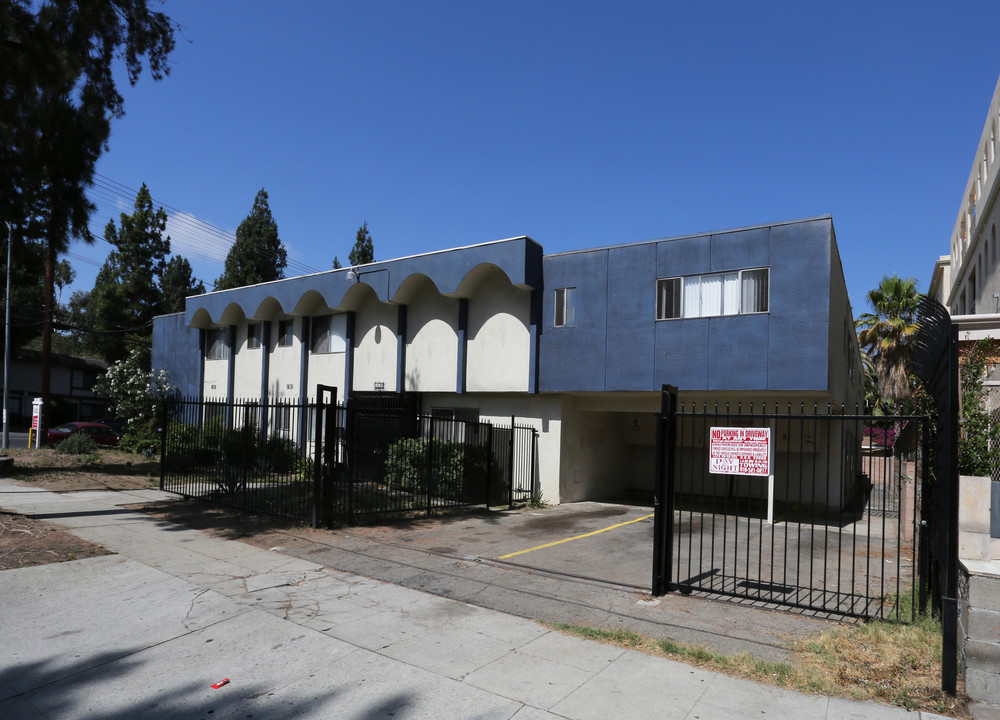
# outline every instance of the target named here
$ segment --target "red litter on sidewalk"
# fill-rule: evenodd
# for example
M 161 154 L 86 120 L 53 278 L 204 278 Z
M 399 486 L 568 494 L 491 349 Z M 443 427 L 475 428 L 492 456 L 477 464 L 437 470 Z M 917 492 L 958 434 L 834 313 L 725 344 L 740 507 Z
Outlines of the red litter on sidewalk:
M 221 681 L 211 685 L 212 689 L 218 689 L 229 683 L 231 681 L 227 678 L 226 678 Z

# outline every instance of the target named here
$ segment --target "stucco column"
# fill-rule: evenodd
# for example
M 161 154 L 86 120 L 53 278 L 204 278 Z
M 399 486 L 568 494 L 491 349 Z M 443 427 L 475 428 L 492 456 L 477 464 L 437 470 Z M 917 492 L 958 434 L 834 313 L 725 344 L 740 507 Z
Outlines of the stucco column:
M 529 393 L 538 393 L 539 353 L 539 337 L 542 326 L 542 314 L 541 291 L 537 289 L 533 289 L 531 294 L 530 309 L 529 361 L 528 388 Z
M 228 348 L 227 371 L 226 396 L 227 404 L 231 405 L 235 400 L 234 396 L 235 380 L 236 339 L 236 326 L 231 325 L 226 327 L 226 341 Z
M 205 377 L 206 349 L 207 334 L 205 329 L 198 329 L 199 336 L 200 358 L 199 366 L 198 389 L 198 399 L 201 404 L 205 401 L 205 393 L 204 389 Z
M 307 390 L 309 357 L 311 349 L 311 317 L 302 317 L 300 364 L 299 386 L 298 437 L 299 446 L 304 447 L 308 439 L 307 430 L 307 413 L 306 404 L 308 397 L 308 388 Z
M 399 305 L 398 308 L 396 334 L 397 344 L 396 375 L 396 393 L 405 393 L 406 363 L 407 310 L 407 305 Z
M 261 353 L 261 383 L 260 387 L 261 417 L 261 433 L 265 438 L 269 431 L 268 401 L 269 397 L 269 377 L 271 342 L 271 321 L 260 323 L 261 327 L 260 347 Z
M 356 314 L 354 311 L 346 312 L 345 345 L 345 372 L 343 392 L 343 400 L 346 405 L 351 393 L 353 385 L 354 353 L 355 318 Z
M 457 373 L 456 392 L 460 394 L 465 393 L 466 388 L 467 370 L 468 328 L 468 299 L 462 297 L 459 301 L 458 324 Z

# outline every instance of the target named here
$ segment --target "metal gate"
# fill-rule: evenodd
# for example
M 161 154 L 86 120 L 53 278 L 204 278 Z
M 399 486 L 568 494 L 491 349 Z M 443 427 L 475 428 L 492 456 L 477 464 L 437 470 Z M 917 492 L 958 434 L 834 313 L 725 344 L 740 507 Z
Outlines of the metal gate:
M 528 501 L 536 489 L 535 458 L 537 432 L 533 427 L 517 426 L 512 416 L 510 427 L 418 413 L 419 404 L 404 396 L 386 393 L 369 397 L 352 397 L 344 407 L 336 405 L 336 389 L 319 385 L 314 442 L 314 490 L 317 500 L 312 525 L 330 525 L 336 520 L 414 512 L 430 512 L 447 508 L 478 506 L 496 507 Z
M 919 601 L 921 611 L 926 610 L 928 603 L 942 619 L 942 689 L 952 695 L 957 691 L 958 605 L 958 571 L 959 481 L 957 448 L 959 435 L 958 328 L 952 321 L 946 308 L 932 298 L 924 296 L 918 308 L 919 327 L 914 339 L 913 371 L 920 379 L 933 404 L 934 422 L 932 462 L 925 481 L 922 523 L 925 529 L 921 536 L 920 555 L 921 583 Z
M 919 507 L 928 430 L 927 419 L 921 416 L 875 417 L 831 407 L 745 404 L 677 406 L 675 389 L 666 388 L 660 424 L 660 461 L 654 523 L 654 595 L 676 590 L 743 598 L 765 604 L 801 608 L 823 613 L 871 618 L 897 617 L 914 612 L 912 603 L 900 603 L 913 590 L 918 565 Z M 760 476 L 710 472 L 711 428 L 766 428 L 770 445 L 770 472 Z

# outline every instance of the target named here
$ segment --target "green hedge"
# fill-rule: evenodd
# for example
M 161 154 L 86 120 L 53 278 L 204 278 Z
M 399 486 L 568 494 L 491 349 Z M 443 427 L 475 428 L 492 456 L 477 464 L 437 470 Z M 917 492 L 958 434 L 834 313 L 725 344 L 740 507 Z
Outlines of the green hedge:
M 489 456 L 488 448 L 470 446 L 457 442 L 411 438 L 404 438 L 390 446 L 385 463 L 385 482 L 392 488 L 416 494 L 432 496 L 456 502 L 464 502 L 476 483 L 484 482 Z

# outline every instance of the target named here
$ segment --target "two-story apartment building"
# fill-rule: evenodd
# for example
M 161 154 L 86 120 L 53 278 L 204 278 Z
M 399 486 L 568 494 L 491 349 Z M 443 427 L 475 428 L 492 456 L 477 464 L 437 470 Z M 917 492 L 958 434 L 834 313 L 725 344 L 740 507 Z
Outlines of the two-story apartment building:
M 541 492 L 550 503 L 609 497 L 628 491 L 650 491 L 654 476 L 656 415 L 663 383 L 678 386 L 685 401 L 783 401 L 853 406 L 862 396 L 858 348 L 831 217 L 818 218 L 546 255 L 534 239 L 519 237 L 190 297 L 184 313 L 159 317 L 154 324 L 153 366 L 169 370 L 183 393 L 208 398 L 311 398 L 318 383 L 337 386 L 339 398 L 373 390 L 419 392 L 422 409 L 469 419 L 529 423 L 539 430 L 537 466 Z M 851 481 L 830 480 L 828 504 L 843 504 Z

